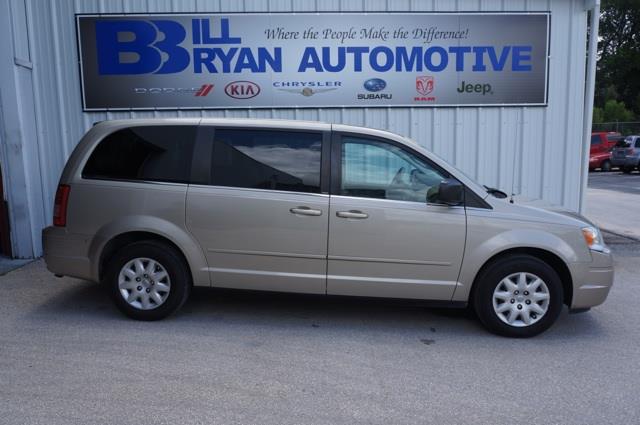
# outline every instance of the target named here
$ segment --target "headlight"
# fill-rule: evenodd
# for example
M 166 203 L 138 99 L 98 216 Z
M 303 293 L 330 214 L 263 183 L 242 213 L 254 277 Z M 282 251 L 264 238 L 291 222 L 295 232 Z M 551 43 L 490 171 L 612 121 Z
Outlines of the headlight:
M 581 229 L 585 242 L 589 249 L 596 251 L 600 251 L 601 252 L 605 250 L 605 246 L 600 232 L 597 228 L 593 227 L 586 227 Z

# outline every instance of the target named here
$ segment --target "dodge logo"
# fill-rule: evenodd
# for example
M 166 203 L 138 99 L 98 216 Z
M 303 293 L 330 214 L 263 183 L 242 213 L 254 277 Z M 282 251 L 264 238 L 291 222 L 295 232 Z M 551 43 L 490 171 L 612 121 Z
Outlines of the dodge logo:
M 416 79 L 416 91 L 422 95 L 426 95 L 432 92 L 434 88 L 434 77 L 430 76 L 417 76 Z

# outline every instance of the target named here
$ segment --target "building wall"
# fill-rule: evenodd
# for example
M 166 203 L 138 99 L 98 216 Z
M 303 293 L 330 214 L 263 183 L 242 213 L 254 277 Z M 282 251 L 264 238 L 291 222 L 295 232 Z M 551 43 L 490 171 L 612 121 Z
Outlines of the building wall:
M 23 183 L 11 175 L 16 181 L 5 182 L 9 197 L 14 233 L 14 253 L 22 258 L 41 255 L 40 229 L 51 221 L 53 199 L 58 179 L 67 157 L 84 132 L 96 121 L 123 118 L 152 117 L 244 117 L 301 119 L 360 125 L 386 129 L 410 137 L 457 166 L 482 183 L 577 210 L 581 201 L 582 123 L 585 71 L 587 17 L 583 0 L 274 0 L 63 0 L 50 1 L 30 0 L 11 0 L 2 8 L 10 8 L 10 14 L 1 19 L 11 22 L 11 28 L 2 27 L 0 34 L 12 36 L 13 55 L 12 72 L 18 99 L 24 97 L 20 123 L 13 123 L 22 130 L 18 136 L 0 137 L 4 143 L 22 146 Z M 543 11 L 551 10 L 551 38 L 549 80 L 549 105 L 545 107 L 370 108 L 342 108 L 118 112 L 96 113 L 82 112 L 74 13 L 194 12 L 397 11 Z M 4 171 L 19 159 L 5 146 L 0 152 Z M 30 210 L 27 220 L 16 216 L 25 212 L 20 203 Z M 6 64 L 0 71 L 0 78 L 7 72 Z M 12 104 L 2 98 L 3 109 Z M 5 116 L 4 127 L 12 127 Z

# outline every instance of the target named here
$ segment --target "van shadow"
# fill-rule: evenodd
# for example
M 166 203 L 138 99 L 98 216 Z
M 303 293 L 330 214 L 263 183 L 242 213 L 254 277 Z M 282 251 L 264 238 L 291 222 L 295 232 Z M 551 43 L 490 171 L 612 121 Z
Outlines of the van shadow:
M 460 322 L 474 328 L 472 317 L 466 309 L 428 308 L 424 302 L 400 300 L 280 293 L 206 288 L 195 288 L 190 302 L 185 305 L 184 312 L 180 315 L 182 320 L 196 320 L 208 316 L 228 320 L 253 322 L 262 324 L 266 323 L 276 325 L 281 324 L 319 327 L 324 326 L 354 328 L 387 328 L 425 326 L 434 328 L 444 323 Z
M 444 308 L 433 308 L 422 302 L 401 300 L 277 293 L 196 287 L 192 292 L 190 299 L 178 313 L 162 321 L 166 326 L 188 332 L 188 328 L 215 327 L 230 325 L 291 329 L 326 328 L 347 331 L 417 332 L 428 337 L 437 331 L 441 337 L 443 332 L 456 338 L 485 336 L 494 337 L 484 330 L 473 313 L 466 309 Z M 97 324 L 129 321 L 113 305 L 106 287 L 99 284 L 80 281 L 74 285 L 60 291 L 29 312 L 28 317 L 33 320 L 55 320 L 59 322 L 79 322 Z M 606 332 L 593 314 L 568 315 L 566 307 L 558 320 L 551 330 L 540 336 L 551 341 L 583 334 L 591 336 Z

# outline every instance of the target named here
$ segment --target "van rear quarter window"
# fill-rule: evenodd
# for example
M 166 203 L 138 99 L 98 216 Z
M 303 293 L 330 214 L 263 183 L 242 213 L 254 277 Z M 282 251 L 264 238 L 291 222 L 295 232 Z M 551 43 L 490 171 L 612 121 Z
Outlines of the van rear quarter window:
M 211 185 L 312 193 L 320 193 L 321 156 L 322 134 L 310 132 L 259 130 L 216 129 L 212 157 Z
M 135 180 L 184 183 L 189 182 L 194 143 L 197 126 L 147 126 L 145 127 L 133 127 L 119 130 L 107 136 L 100 142 L 91 155 L 82 172 L 82 178 L 89 179 Z

